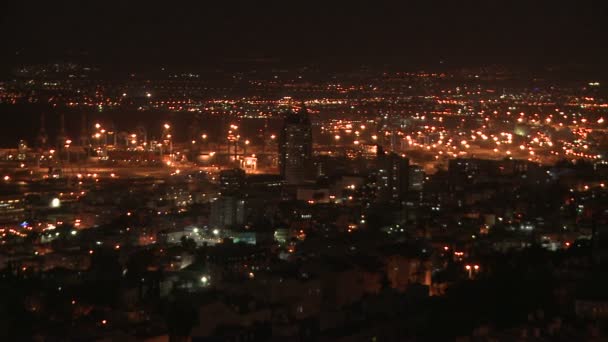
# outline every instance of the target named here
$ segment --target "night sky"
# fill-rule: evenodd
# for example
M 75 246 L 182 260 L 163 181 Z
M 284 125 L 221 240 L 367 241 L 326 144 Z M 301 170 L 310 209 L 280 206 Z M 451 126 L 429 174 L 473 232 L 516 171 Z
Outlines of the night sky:
M 433 63 L 444 60 L 460 63 L 559 63 L 563 62 L 600 63 L 607 55 L 605 22 L 608 18 L 606 1 L 415 1 L 285 1 L 7 1 L 2 5 L 1 24 L 5 62 L 45 61 L 62 58 L 85 58 L 93 62 L 112 65 L 194 65 L 208 61 L 263 57 L 297 62 L 390 61 Z

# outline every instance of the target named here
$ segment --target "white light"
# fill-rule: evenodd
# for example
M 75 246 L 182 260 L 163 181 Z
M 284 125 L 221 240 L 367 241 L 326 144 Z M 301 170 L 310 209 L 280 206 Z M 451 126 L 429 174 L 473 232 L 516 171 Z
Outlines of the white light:
M 211 232 L 213 232 L 213 234 L 217 236 L 218 234 L 219 236 L 219 230 L 217 229 L 215 229 Z
M 60 207 L 60 200 L 57 198 L 53 198 L 51 201 L 50 205 L 52 208 L 56 208 Z
M 210 279 L 206 276 L 202 276 L 201 278 L 201 282 L 205 285 L 208 284 L 209 280 Z

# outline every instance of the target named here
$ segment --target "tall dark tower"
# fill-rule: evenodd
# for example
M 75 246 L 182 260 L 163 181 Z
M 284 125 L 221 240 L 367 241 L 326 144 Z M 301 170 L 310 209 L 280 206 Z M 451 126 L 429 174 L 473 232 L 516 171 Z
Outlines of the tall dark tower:
M 62 150 L 66 142 L 67 138 L 65 126 L 65 117 L 64 112 L 60 114 L 59 130 L 56 139 L 57 150 Z
M 89 137 L 89 132 L 87 128 L 87 117 L 86 112 L 84 112 L 81 117 L 80 141 L 80 143 L 81 147 L 88 147 L 90 142 Z
M 280 171 L 287 184 L 299 184 L 306 180 L 311 166 L 312 152 L 312 126 L 306 109 L 303 104 L 301 108 L 297 113 L 290 111 L 285 118 L 280 138 L 279 153 L 280 154 L 279 163 Z
M 37 138 L 37 142 L 38 148 L 43 149 L 47 147 L 48 141 L 48 135 L 46 131 L 45 115 L 46 114 L 42 113 L 40 119 L 40 124 L 39 133 Z
M 197 142 L 200 138 L 201 127 L 200 126 L 200 118 L 198 113 L 196 113 L 193 117 L 191 123 L 188 128 L 188 140 Z

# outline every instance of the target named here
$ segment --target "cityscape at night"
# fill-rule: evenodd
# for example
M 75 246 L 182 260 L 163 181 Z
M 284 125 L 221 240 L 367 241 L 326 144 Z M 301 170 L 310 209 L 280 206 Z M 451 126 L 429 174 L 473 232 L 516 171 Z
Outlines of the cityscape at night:
M 0 284 L 0 341 L 608 341 L 608 55 L 602 23 L 608 19 L 607 5 L 558 2 L 413 3 L 365 2 L 306 3 L 252 2 L 173 4 L 58 1 L 7 5 L 0 17 L 0 26 L 7 35 L 0 60 Z

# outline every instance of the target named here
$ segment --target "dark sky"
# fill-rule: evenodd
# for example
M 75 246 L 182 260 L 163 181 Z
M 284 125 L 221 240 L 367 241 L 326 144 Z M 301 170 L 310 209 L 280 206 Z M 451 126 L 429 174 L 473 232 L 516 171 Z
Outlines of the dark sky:
M 257 57 L 279 58 L 284 61 L 346 62 L 359 60 L 374 62 L 401 60 L 415 62 L 446 60 L 464 63 L 558 63 L 562 62 L 599 63 L 608 57 L 607 1 L 546 1 L 542 0 L 432 1 L 294 1 L 238 1 L 202 0 L 194 2 L 172 1 L 24 1 L 3 1 L 0 17 L 4 62 L 42 61 L 83 55 L 94 62 L 118 65 L 193 65 L 207 61 Z

